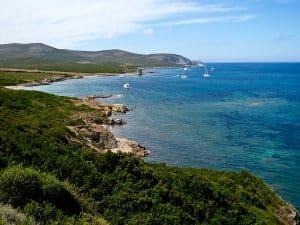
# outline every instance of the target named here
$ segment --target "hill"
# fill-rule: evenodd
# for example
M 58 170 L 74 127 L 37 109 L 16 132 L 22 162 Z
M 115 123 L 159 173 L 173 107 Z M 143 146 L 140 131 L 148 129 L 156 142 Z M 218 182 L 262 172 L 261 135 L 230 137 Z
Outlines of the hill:
M 179 55 L 173 54 L 149 54 L 151 55 L 138 54 L 116 49 L 99 51 L 81 51 L 62 49 L 58 49 L 41 43 L 21 44 L 13 43 L 15 44 L 8 44 L 0 45 L 0 67 L 7 68 L 22 68 L 31 69 L 52 70 L 67 71 L 90 72 L 97 72 L 98 69 L 104 66 L 110 65 L 122 67 L 135 68 L 139 66 L 151 67 L 154 66 L 175 66 L 188 64 L 192 64 L 191 60 Z

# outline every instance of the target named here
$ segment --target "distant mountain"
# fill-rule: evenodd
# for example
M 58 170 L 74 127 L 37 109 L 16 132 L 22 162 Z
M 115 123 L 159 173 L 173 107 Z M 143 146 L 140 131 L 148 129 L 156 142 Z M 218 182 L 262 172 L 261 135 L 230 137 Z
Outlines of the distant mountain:
M 33 68 L 42 68 L 44 67 L 49 68 L 54 65 L 65 65 L 72 66 L 85 65 L 96 66 L 107 65 L 130 66 L 175 66 L 179 65 L 192 64 L 191 60 L 180 55 L 172 54 L 152 54 L 148 55 L 142 54 L 138 54 L 116 49 L 111 50 L 93 51 L 81 51 L 62 49 L 58 49 L 41 43 L 21 44 L 14 43 L 12 44 L 8 44 L 0 45 L 0 67 Z

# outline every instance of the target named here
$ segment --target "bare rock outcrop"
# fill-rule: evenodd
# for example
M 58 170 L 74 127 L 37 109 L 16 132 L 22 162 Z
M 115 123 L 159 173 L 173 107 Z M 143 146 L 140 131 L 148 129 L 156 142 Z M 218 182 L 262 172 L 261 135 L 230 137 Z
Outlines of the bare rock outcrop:
M 107 111 L 112 110 L 114 112 L 125 113 L 129 111 L 129 110 L 126 105 L 122 104 L 101 104 L 100 106 L 100 110 L 102 109 L 103 111 Z
M 116 137 L 107 129 L 101 125 L 93 124 L 87 124 L 89 125 L 73 126 L 68 126 L 73 135 L 70 142 L 76 142 L 85 145 L 99 153 L 103 153 L 109 151 L 115 152 L 115 153 L 119 152 L 126 153 L 131 153 L 137 156 L 142 157 L 148 156 L 150 152 L 143 146 L 138 143 L 138 142 L 124 138 Z
M 83 104 L 88 106 L 92 108 L 106 113 L 109 112 L 113 113 L 111 112 L 125 113 L 129 111 L 128 107 L 124 104 L 105 104 L 97 102 L 93 99 L 86 98 L 82 98 L 78 103 L 77 101 L 77 105 Z
M 291 225 L 299 225 L 300 223 L 300 217 L 299 213 L 294 207 L 289 204 L 285 204 L 285 205 L 280 207 L 280 209 L 276 210 L 275 211 L 278 217 L 280 218 L 288 224 Z
M 131 153 L 138 156 L 143 157 L 144 157 L 150 154 L 150 152 L 143 146 L 138 143 L 138 142 L 124 138 L 116 137 L 117 143 L 117 147 L 113 149 L 111 149 L 112 152 L 116 152 Z
M 142 157 L 148 156 L 150 152 L 146 148 L 135 141 L 126 139 L 126 138 L 115 137 L 110 130 L 106 128 L 108 124 L 109 125 L 122 125 L 126 123 L 126 122 L 119 118 L 110 118 L 112 112 L 125 113 L 130 110 L 123 104 L 102 104 L 97 102 L 90 98 L 83 98 L 79 101 L 75 101 L 75 105 L 81 105 L 83 104 L 88 106 L 99 111 L 95 114 L 91 114 L 83 113 L 74 115 L 72 119 L 80 119 L 84 121 L 85 125 L 75 126 L 70 126 L 68 127 L 73 134 L 71 141 L 79 143 L 85 145 L 98 152 L 101 153 L 108 151 L 116 152 L 131 153 L 137 156 Z
M 88 146 L 100 153 L 105 151 L 105 149 L 117 148 L 117 141 L 114 135 L 108 130 L 101 126 L 97 125 L 91 126 L 84 125 L 82 126 L 69 126 L 68 128 L 70 129 L 73 134 L 73 138 L 71 141 L 79 142 Z

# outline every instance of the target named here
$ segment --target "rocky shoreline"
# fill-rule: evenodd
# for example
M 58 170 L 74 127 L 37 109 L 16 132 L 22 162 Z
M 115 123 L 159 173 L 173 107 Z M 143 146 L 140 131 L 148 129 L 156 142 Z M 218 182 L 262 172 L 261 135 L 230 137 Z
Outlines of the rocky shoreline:
M 150 154 L 150 151 L 140 144 L 138 142 L 121 137 L 116 137 L 108 128 L 115 125 L 123 125 L 127 123 L 120 118 L 112 118 L 113 113 L 125 113 L 129 111 L 126 105 L 122 104 L 108 104 L 100 103 L 94 100 L 101 98 L 109 98 L 114 96 L 112 95 L 93 95 L 80 98 L 73 102 L 77 105 L 85 105 L 98 111 L 100 115 L 89 115 L 83 114 L 73 116 L 77 119 L 82 119 L 85 124 L 78 126 L 68 126 L 68 128 L 72 134 L 70 141 L 82 144 L 94 150 L 99 153 L 103 153 L 108 151 L 117 152 L 131 153 L 139 157 L 144 157 Z M 81 79 L 87 76 L 95 75 L 108 76 L 113 76 L 113 74 L 89 74 L 61 72 L 51 72 L 60 76 L 38 81 L 28 82 L 24 84 L 20 84 L 13 86 L 4 86 L 7 88 L 17 90 L 22 89 L 22 87 L 30 87 L 44 85 L 49 85 L 52 83 L 72 79 Z M 44 72 L 46 71 L 26 70 L 17 70 L 13 69 L 8 71 L 21 72 Z
M 144 157 L 150 154 L 150 151 L 144 146 L 135 141 L 125 138 L 121 137 L 117 137 L 109 130 L 109 126 L 120 125 L 126 124 L 126 122 L 121 119 L 111 118 L 112 113 L 125 113 L 130 110 L 123 104 L 104 104 L 97 102 L 93 99 L 87 98 L 82 98 L 75 101 L 75 105 L 85 105 L 98 111 L 100 115 L 86 115 L 88 114 L 75 115 L 75 119 L 80 119 L 84 121 L 85 125 L 75 126 L 67 126 L 73 135 L 70 142 L 75 142 L 83 144 L 89 147 L 97 152 L 102 153 L 109 151 L 116 152 L 130 153 L 140 157 Z
M 108 128 L 109 126 L 126 124 L 126 122 L 121 119 L 112 118 L 112 113 L 125 113 L 129 111 L 128 107 L 123 104 L 104 104 L 94 101 L 99 98 L 109 98 L 114 95 L 92 95 L 74 101 L 76 105 L 85 105 L 98 111 L 98 115 L 90 115 L 86 114 L 74 115 L 75 118 L 84 120 L 84 124 L 76 126 L 67 126 L 71 133 L 70 142 L 82 144 L 99 153 L 104 153 L 108 151 L 116 152 L 130 153 L 140 157 L 144 157 L 150 154 L 146 147 L 142 146 L 138 142 L 124 138 L 115 136 Z M 295 225 L 299 224 L 300 219 L 298 211 L 291 205 L 287 204 L 288 205 L 275 211 L 277 216 L 287 222 L 288 224 Z M 80 79 L 85 77 L 85 75 L 71 76 L 66 75 L 65 77 L 60 77 L 53 79 L 27 83 L 14 86 L 8 86 L 5 88 L 17 89 L 21 86 L 29 87 L 30 86 L 47 85 L 52 83 L 69 79 Z

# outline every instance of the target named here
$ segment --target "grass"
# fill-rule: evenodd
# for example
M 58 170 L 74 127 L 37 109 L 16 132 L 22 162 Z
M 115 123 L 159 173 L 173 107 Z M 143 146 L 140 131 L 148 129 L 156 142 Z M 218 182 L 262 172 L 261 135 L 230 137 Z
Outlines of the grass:
M 21 72 L 8 72 L 0 71 L 0 86 L 4 86 L 13 85 L 22 84 L 35 81 L 39 81 L 46 80 L 44 79 L 50 80 L 62 77 L 66 77 L 66 75 L 55 74 L 49 73 L 41 73 Z
M 123 65 L 111 63 L 99 64 L 90 63 L 86 64 L 75 63 L 67 62 L 55 61 L 51 62 L 37 61 L 29 61 L 23 60 L 19 62 L 7 63 L 9 62 L 3 63 L 2 64 L 0 60 L 0 68 L 10 68 L 35 69 L 47 71 L 57 71 L 66 72 L 89 73 L 122 73 L 135 72 L 138 66 L 132 65 Z
M 78 73 L 92 73 L 90 74 L 99 73 L 115 74 L 136 72 L 137 67 L 131 66 L 105 65 L 100 65 L 92 64 L 88 65 L 76 64 L 53 64 L 49 65 L 29 66 L 20 67 L 25 70 L 27 69 L 30 70 L 38 70 L 36 71 L 0 71 L 0 86 L 4 86 L 22 84 L 30 82 L 35 82 L 45 80 L 54 80 L 58 78 L 63 78 L 78 75 Z

